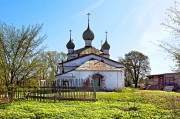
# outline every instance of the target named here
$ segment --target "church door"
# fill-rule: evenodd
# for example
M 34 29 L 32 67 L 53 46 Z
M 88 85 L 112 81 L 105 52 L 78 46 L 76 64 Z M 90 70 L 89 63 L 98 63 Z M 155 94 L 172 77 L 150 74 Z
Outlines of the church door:
M 94 81 L 94 86 L 96 87 L 100 87 L 100 78 L 95 78 Z
M 101 83 L 102 77 L 100 74 L 94 74 L 93 77 L 93 81 L 94 87 L 99 88 L 101 87 Z

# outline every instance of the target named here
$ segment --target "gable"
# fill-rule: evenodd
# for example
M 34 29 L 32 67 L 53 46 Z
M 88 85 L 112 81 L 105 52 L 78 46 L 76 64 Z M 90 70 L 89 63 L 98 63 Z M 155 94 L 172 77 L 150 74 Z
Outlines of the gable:
M 111 68 L 111 70 L 115 69 L 113 70 L 122 69 L 120 70 L 124 69 L 124 66 L 118 62 L 110 59 L 108 58 L 102 57 L 99 55 L 93 54 L 94 53 L 90 54 L 84 55 L 83 56 L 69 60 L 65 62 L 59 64 L 58 70 L 59 74 L 58 75 L 66 74 L 67 73 L 71 71 L 73 71 L 80 67 L 83 68 L 83 67 L 80 66 L 84 64 L 84 70 L 85 68 L 87 71 L 87 63 L 85 63 L 89 61 L 90 63 L 92 60 L 96 60 L 97 64 L 100 63 L 100 64 L 99 68 L 101 67 L 105 68 L 106 67 L 110 70 Z M 95 71 L 95 67 L 93 67 L 94 69 Z M 96 61 L 92 62 L 95 63 L 95 62 Z M 103 64 L 101 64 L 102 61 Z M 116 69 L 113 68 L 118 68 Z
M 86 62 L 76 69 L 77 70 L 102 70 L 115 71 L 122 70 L 120 68 L 116 68 L 107 64 L 104 63 L 97 60 L 91 60 Z
M 102 57 L 100 55 L 92 54 L 94 53 L 86 55 L 85 55 L 81 57 L 76 58 L 65 62 L 63 62 L 64 67 L 65 66 L 78 67 L 85 63 L 86 62 L 92 60 L 96 60 L 100 62 L 104 62 L 104 63 L 117 68 L 124 68 L 124 66 L 118 62 L 108 58 Z M 60 63 L 60 67 L 62 64 L 63 63 Z

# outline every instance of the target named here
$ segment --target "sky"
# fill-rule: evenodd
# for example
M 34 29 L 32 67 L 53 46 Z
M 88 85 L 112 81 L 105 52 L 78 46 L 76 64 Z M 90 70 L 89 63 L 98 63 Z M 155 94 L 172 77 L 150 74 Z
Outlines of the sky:
M 0 22 L 4 22 L 9 25 L 13 25 L 12 24 L 18 28 L 25 26 L 39 24 L 43 24 L 43 28 L 40 35 L 46 34 L 48 36 L 42 44 L 47 46 L 46 51 L 67 52 L 66 44 L 69 40 L 69 30 L 72 30 L 72 38 L 75 44 L 75 50 L 86 46 L 82 37 L 83 32 L 87 29 L 87 13 L 90 13 L 90 27 L 96 36 L 91 44 L 99 50 L 101 46 L 101 41 L 105 42 L 105 32 L 108 32 L 107 38 L 110 45 L 110 58 L 117 61 L 119 57 L 124 57 L 124 55 L 133 50 L 139 51 L 143 53 L 149 57 L 151 70 L 151 74 L 167 73 L 171 72 L 173 66 L 173 62 L 170 56 L 160 48 L 158 47 L 159 41 L 168 41 L 172 40 L 172 36 L 169 35 L 169 32 L 165 31 L 165 27 L 160 24 L 167 21 L 164 20 L 168 17 L 166 13 L 168 8 L 173 7 L 173 0 L 0 0 Z

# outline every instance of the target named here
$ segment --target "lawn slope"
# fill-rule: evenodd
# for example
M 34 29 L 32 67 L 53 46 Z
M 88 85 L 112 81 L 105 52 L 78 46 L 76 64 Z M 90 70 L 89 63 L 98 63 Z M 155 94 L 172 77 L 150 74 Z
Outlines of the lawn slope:
M 138 119 L 178 119 L 180 116 L 180 93 L 172 93 L 160 91 L 145 91 L 127 88 L 121 92 L 98 92 L 97 95 L 98 102 L 92 102 L 70 101 L 57 101 L 57 104 L 50 101 L 46 102 L 32 101 L 21 101 L 15 102 L 11 104 L 0 104 L 0 118 L 5 119 L 10 118 L 14 119 L 25 118 L 30 118 L 34 119 L 39 118 L 39 119 L 43 118 L 43 119 L 47 118 L 47 119 L 51 118 L 58 119 L 71 119 L 69 118 L 78 119 L 80 118 L 85 119 L 129 119 L 133 118 Z

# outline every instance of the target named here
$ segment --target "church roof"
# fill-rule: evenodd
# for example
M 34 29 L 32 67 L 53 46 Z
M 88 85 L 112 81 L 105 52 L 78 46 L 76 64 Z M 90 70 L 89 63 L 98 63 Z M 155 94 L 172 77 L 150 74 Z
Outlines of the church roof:
M 103 53 L 98 49 L 97 49 L 94 47 L 85 47 L 75 50 L 75 53 L 78 54 L 88 54 L 93 53 L 98 55 Z
M 103 60 L 109 61 L 115 63 L 119 65 L 122 65 L 122 67 L 116 67 L 119 68 L 124 68 L 124 65 L 123 64 L 119 62 L 105 57 L 100 57 L 102 56 L 92 53 L 88 54 L 86 54 L 75 58 L 70 60 L 65 61 L 63 62 L 64 64 L 67 63 L 72 62 L 79 59 L 92 55 L 96 56 L 102 59 Z M 91 58 L 91 60 L 94 60 L 94 58 Z M 63 63 L 59 63 L 60 65 Z

